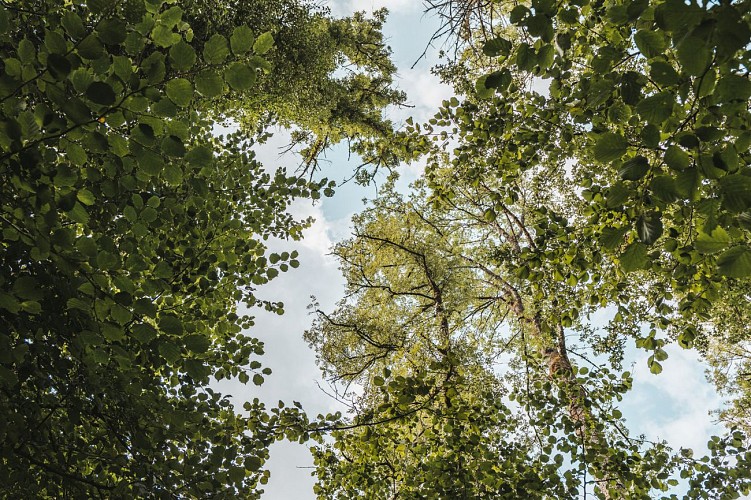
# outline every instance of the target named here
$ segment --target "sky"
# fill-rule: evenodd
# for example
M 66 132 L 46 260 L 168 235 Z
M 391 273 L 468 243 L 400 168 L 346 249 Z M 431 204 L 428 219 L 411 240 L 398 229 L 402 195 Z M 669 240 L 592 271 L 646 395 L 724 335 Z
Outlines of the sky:
M 258 312 L 255 327 L 249 333 L 265 342 L 267 351 L 260 361 L 274 371 L 260 388 L 235 382 L 221 384 L 220 389 L 232 395 L 237 409 L 245 401 L 258 397 L 272 406 L 280 399 L 288 403 L 299 401 L 312 416 L 344 409 L 318 386 L 325 387 L 315 363 L 315 355 L 303 339 L 303 333 L 313 321 L 307 308 L 314 295 L 322 310 L 331 310 L 343 293 L 343 281 L 336 261 L 329 253 L 333 244 L 349 236 L 350 218 L 364 207 L 362 198 L 372 198 L 378 193 L 375 187 L 362 187 L 349 183 L 340 187 L 334 197 L 312 206 L 309 201 L 295 203 L 291 212 L 298 217 L 312 216 L 316 220 L 300 242 L 272 242 L 272 250 L 299 250 L 300 268 L 282 274 L 259 291 L 262 297 L 277 299 L 283 296 L 286 314 L 280 316 Z M 672 345 L 661 376 L 652 375 L 647 368 L 648 353 L 631 348 L 627 350 L 626 368 L 633 362 L 634 387 L 620 407 L 633 435 L 644 434 L 649 440 L 665 439 L 676 448 L 683 446 L 693 447 L 699 457 L 705 452 L 708 436 L 722 432 L 712 421 L 707 409 L 718 408 L 722 402 L 705 380 L 702 366 L 693 353 Z M 451 90 L 430 73 L 429 68 L 437 62 L 438 47 L 429 47 L 425 57 L 413 67 L 439 26 L 438 19 L 424 14 L 419 0 L 328 0 L 334 16 L 346 15 L 356 10 L 370 11 L 385 6 L 391 11 L 384 30 L 398 68 L 397 86 L 406 93 L 413 108 L 389 110 L 389 116 L 398 125 L 411 115 L 418 121 L 426 121 L 443 100 L 452 96 Z M 271 457 L 267 465 L 272 474 L 263 498 L 268 500 L 313 499 L 312 459 L 305 445 L 278 443 L 271 446 Z M 256 152 L 266 167 L 285 166 L 292 171 L 300 161 L 294 154 L 280 155 L 282 148 L 288 144 L 288 137 L 282 131 Z M 326 175 L 338 181 L 346 179 L 357 165 L 356 159 L 348 160 L 347 152 L 339 148 L 327 153 Z M 419 175 L 420 167 L 406 167 L 402 174 L 408 181 Z M 594 321 L 604 321 L 604 315 Z

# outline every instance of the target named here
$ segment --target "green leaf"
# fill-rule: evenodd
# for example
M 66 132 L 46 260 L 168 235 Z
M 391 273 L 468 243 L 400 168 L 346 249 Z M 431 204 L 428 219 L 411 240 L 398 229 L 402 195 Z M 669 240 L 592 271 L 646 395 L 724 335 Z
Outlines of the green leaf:
M 685 170 L 690 166 L 691 162 L 690 156 L 677 145 L 671 145 L 666 149 L 664 156 L 664 160 L 668 167 L 674 170 L 681 171 Z
M 0 291 L 0 308 L 4 309 L 8 311 L 12 314 L 16 314 L 20 309 L 20 304 L 14 296 L 4 292 Z
M 231 88 L 238 91 L 242 91 L 247 90 L 253 86 L 256 76 L 256 70 L 242 63 L 237 62 L 232 64 L 231 64 L 225 73 L 225 79 Z
M 731 248 L 723 253 L 718 260 L 718 270 L 721 275 L 734 278 L 741 278 L 751 276 L 751 249 L 744 245 Z
M 695 242 L 695 247 L 698 252 L 702 254 L 711 254 L 716 253 L 726 248 L 732 240 L 726 230 L 718 226 L 708 234 L 700 232 Z
M 651 373 L 656 375 L 661 373 L 663 369 L 661 364 L 658 361 L 654 360 L 654 357 L 650 356 L 648 363 L 649 368 Z
M 211 340 L 205 335 L 196 334 L 185 337 L 185 347 L 190 351 L 196 353 L 205 353 L 209 349 L 211 345 Z
M 95 103 L 106 106 L 109 106 L 115 103 L 116 99 L 116 94 L 110 85 L 104 82 L 95 81 L 89 85 L 86 91 L 86 97 Z
M 636 181 L 644 177 L 649 170 L 649 163 L 646 157 L 639 155 L 624 162 L 618 173 L 621 178 L 625 180 Z
M 661 235 L 663 231 L 663 226 L 660 213 L 654 212 L 652 213 L 643 215 L 638 218 L 636 224 L 637 233 L 641 241 L 646 245 L 650 245 L 656 241 Z
M 664 54 L 667 47 L 667 43 L 665 37 L 662 32 L 651 30 L 640 30 L 634 35 L 634 40 L 639 50 L 648 58 L 652 58 Z
M 70 73 L 72 68 L 71 64 L 65 56 L 52 53 L 47 57 L 47 68 L 52 76 L 57 80 L 64 80 Z
M 98 59 L 104 55 L 104 48 L 102 44 L 95 34 L 90 34 L 80 42 L 78 44 L 76 49 L 78 53 L 82 58 L 92 60 Z
M 722 177 L 719 181 L 720 186 L 723 197 L 723 205 L 729 210 L 737 213 L 742 212 L 751 207 L 751 177 L 746 176 L 739 174 L 733 174 Z
M 177 186 L 181 184 L 183 180 L 183 173 L 181 168 L 179 164 L 172 163 L 168 163 L 164 168 L 162 172 L 163 177 L 167 183 L 173 186 Z
M 263 376 L 259 374 L 254 374 L 252 380 L 255 385 L 258 386 L 262 385 L 264 381 L 265 380 Z
M 157 337 L 157 330 L 148 324 L 139 323 L 131 327 L 131 333 L 140 343 L 145 344 L 149 343 Z
M 230 45 L 233 53 L 237 55 L 242 55 L 250 50 L 254 41 L 254 35 L 252 30 L 247 26 L 239 26 L 234 29 L 230 39 Z
M 213 34 L 206 44 L 205 44 L 203 53 L 205 61 L 210 64 L 222 64 L 230 53 L 226 38 L 219 34 Z
M 159 328 L 167 334 L 178 335 L 183 332 L 183 325 L 181 320 L 177 316 L 170 314 L 161 314 L 159 320 Z
M 624 251 L 620 258 L 621 266 L 625 272 L 630 272 L 648 268 L 651 263 L 647 254 L 647 248 L 643 243 L 637 242 L 633 242 Z
M 683 39 L 678 45 L 676 49 L 677 58 L 684 69 L 689 75 L 696 76 L 700 76 L 705 72 L 711 61 L 712 56 L 708 43 L 704 40 L 690 36 Z
M 675 179 L 676 190 L 681 197 L 691 200 L 695 197 L 701 178 L 700 174 L 697 168 L 693 167 L 690 167 L 678 174 Z
M 159 343 L 158 349 L 163 358 L 170 363 L 174 363 L 180 359 L 182 355 L 180 348 L 171 342 L 164 341 Z
M 274 45 L 274 40 L 272 34 L 269 32 L 265 32 L 259 36 L 256 40 L 253 45 L 253 49 L 254 53 L 258 55 L 262 55 L 269 51 Z
M 634 194 L 632 190 L 622 182 L 617 182 L 608 189 L 606 197 L 606 207 L 613 209 L 622 206 L 627 199 L 628 199 Z
M 165 89 L 168 97 L 177 105 L 181 107 L 187 107 L 193 101 L 193 88 L 191 82 L 183 78 L 178 78 L 168 81 Z
M 751 96 L 751 81 L 746 77 L 738 75 L 726 75 L 719 80 L 715 90 L 715 94 L 720 102 L 739 102 L 748 100 Z
M 172 66 L 179 71 L 184 71 L 190 69 L 195 64 L 197 56 L 192 46 L 182 40 L 181 40 L 170 48 L 169 54 Z
M 645 147 L 652 148 L 658 148 L 660 141 L 660 132 L 659 128 L 652 124 L 648 124 L 642 128 L 640 133 L 640 137 Z
M 224 81 L 220 75 L 216 71 L 210 70 L 204 70 L 196 76 L 195 82 L 196 84 L 196 90 L 204 96 L 209 98 L 216 97 L 222 94 L 224 90 Z
M 680 76 L 671 65 L 662 61 L 655 61 L 650 64 L 650 76 L 658 85 L 665 86 L 671 86 L 679 82 Z
M 650 184 L 650 189 L 655 197 L 667 203 L 671 203 L 675 201 L 680 197 L 676 186 L 675 181 L 672 177 L 665 175 L 658 175 L 660 176 L 655 176 Z
M 512 77 L 510 72 L 507 68 L 503 70 L 494 72 L 486 76 L 484 83 L 485 87 L 491 89 L 495 89 L 504 90 L 510 85 L 512 81 Z
M 593 149 L 594 157 L 596 161 L 605 163 L 619 159 L 627 151 L 628 143 L 622 135 L 615 133 L 606 133 L 599 138 Z
M 486 87 L 486 81 L 489 75 L 483 75 L 476 80 L 475 87 L 476 94 L 479 99 L 487 99 L 493 96 L 494 90 L 490 88 Z
M 484 54 L 489 57 L 495 57 L 503 55 L 505 56 L 509 54 L 511 50 L 512 46 L 511 42 L 507 39 L 500 37 L 495 38 L 485 42 L 482 49 Z
M 96 199 L 94 194 L 86 188 L 81 188 L 76 194 L 77 199 L 83 204 L 89 206 L 95 205 Z
M 613 250 L 617 248 L 621 245 L 624 236 L 628 231 L 628 227 L 617 228 L 607 227 L 603 229 L 598 241 L 600 245 L 609 250 Z
M 127 35 L 127 30 L 125 22 L 123 20 L 116 17 L 111 17 L 101 21 L 97 24 L 96 31 L 100 40 L 108 45 L 118 45 L 124 42 Z
M 645 120 L 651 124 L 659 125 L 669 117 L 672 113 L 674 102 L 673 96 L 667 92 L 662 92 L 642 100 L 636 105 L 636 110 Z
M 195 359 L 186 359 L 184 362 L 184 367 L 186 372 L 189 376 L 195 380 L 202 380 L 209 376 L 211 372 L 210 368 L 204 365 L 202 361 Z
M 154 42 L 154 44 L 160 47 L 165 48 L 169 47 L 177 43 L 182 39 L 180 34 L 174 32 L 172 28 L 166 25 L 160 23 L 155 25 L 151 33 L 151 38 Z

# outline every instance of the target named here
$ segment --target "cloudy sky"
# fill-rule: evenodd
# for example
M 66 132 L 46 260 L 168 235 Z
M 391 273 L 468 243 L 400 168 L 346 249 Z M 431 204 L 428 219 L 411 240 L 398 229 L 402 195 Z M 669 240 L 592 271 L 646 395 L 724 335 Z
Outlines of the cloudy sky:
M 300 254 L 301 267 L 279 277 L 262 289 L 261 294 L 269 298 L 283 298 L 286 312 L 283 316 L 259 314 L 252 335 L 266 342 L 266 355 L 260 360 L 274 372 L 260 388 L 251 385 L 225 384 L 220 389 L 233 395 L 237 407 L 241 409 L 243 401 L 257 397 L 274 406 L 279 399 L 289 403 L 299 400 L 311 415 L 343 409 L 319 388 L 320 378 L 313 353 L 302 339 L 302 334 L 312 321 L 307 307 L 314 295 L 322 308 L 330 311 L 343 292 L 343 282 L 336 262 L 328 253 L 333 243 L 349 235 L 350 217 L 362 208 L 362 199 L 375 197 L 376 188 L 362 188 L 349 183 L 339 189 L 335 197 L 318 204 L 302 203 L 293 206 L 297 216 L 313 216 L 316 220 L 301 242 L 273 244 L 286 250 L 297 249 Z M 717 408 L 720 402 L 712 389 L 705 382 L 702 368 L 692 353 L 673 347 L 660 377 L 650 374 L 646 364 L 647 353 L 630 349 L 635 384 L 621 408 L 633 434 L 644 434 L 651 439 L 665 439 L 676 447 L 692 446 L 699 455 L 706 450 L 706 437 L 719 432 L 707 412 L 707 408 Z M 400 124 L 409 114 L 424 122 L 443 100 L 451 96 L 450 90 L 429 73 L 430 66 L 437 62 L 438 47 L 430 47 L 425 57 L 412 69 L 439 25 L 438 20 L 423 13 L 419 0 L 328 0 L 334 15 L 346 15 L 355 10 L 371 11 L 386 6 L 391 12 L 385 31 L 399 69 L 398 86 L 407 93 L 412 109 L 391 111 L 391 119 Z M 286 443 L 272 445 L 269 465 L 272 475 L 264 497 L 271 500 L 313 499 L 311 471 L 312 461 L 305 446 Z M 292 169 L 299 163 L 293 155 L 279 156 L 281 148 L 287 144 L 287 137 L 281 132 L 257 153 L 267 167 L 282 166 Z M 349 164 L 345 150 L 329 152 L 326 175 L 342 181 L 356 166 L 355 159 Z M 405 170 L 406 177 L 414 177 L 419 169 Z

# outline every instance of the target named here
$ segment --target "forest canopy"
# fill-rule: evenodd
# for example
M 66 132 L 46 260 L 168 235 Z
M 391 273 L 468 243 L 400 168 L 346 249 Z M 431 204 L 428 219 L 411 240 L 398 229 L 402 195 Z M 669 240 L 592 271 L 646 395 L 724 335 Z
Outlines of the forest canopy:
M 737 498 L 751 492 L 749 306 L 751 279 L 751 60 L 751 2 L 427 0 L 426 9 L 446 22 L 440 33 L 454 50 L 434 71 L 456 92 L 428 122 L 393 126 L 385 108 L 405 103 L 382 31 L 386 12 L 338 18 L 308 0 L 0 0 L 0 423 L 0 494 L 14 498 L 259 498 L 268 479 L 269 446 L 278 439 L 311 443 L 318 498 L 607 498 Z M 351 413 L 311 416 L 297 403 L 268 407 L 257 398 L 236 409 L 215 383 L 230 379 L 259 387 L 270 373 L 253 330 L 255 307 L 283 315 L 283 298 L 262 299 L 258 289 L 301 264 L 296 250 L 270 252 L 268 239 L 299 240 L 312 221 L 293 217 L 291 202 L 337 195 L 316 159 L 339 142 L 360 157 L 357 179 L 368 182 L 382 166 L 393 173 L 366 210 L 353 218 L 353 235 L 333 248 L 346 281 L 346 295 L 333 310 L 318 310 L 305 339 L 316 351 L 323 372 L 347 397 Z M 647 351 L 649 371 L 659 378 L 671 344 L 698 353 L 729 405 L 717 414 L 727 432 L 708 438 L 708 457 L 633 434 L 619 407 L 634 378 L 623 366 L 627 345 Z M 297 170 L 263 166 L 254 153 L 278 125 L 288 128 L 301 153 Z M 406 194 L 395 187 L 401 161 L 425 161 L 425 172 Z M 228 123 L 236 131 L 218 136 L 216 126 Z

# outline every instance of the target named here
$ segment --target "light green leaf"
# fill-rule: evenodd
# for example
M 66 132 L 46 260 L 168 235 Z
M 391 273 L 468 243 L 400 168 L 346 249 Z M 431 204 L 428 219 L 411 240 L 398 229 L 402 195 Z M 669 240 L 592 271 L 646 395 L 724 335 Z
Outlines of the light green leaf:
M 718 226 L 708 234 L 700 232 L 695 242 L 695 247 L 698 252 L 702 254 L 712 254 L 720 251 L 726 248 L 732 240 L 724 228 Z
M 168 81 L 165 89 L 168 97 L 177 105 L 183 107 L 189 106 L 193 99 L 193 88 L 191 83 L 186 79 L 182 78 L 178 78 Z
M 274 45 L 274 40 L 272 34 L 269 32 L 265 32 L 259 36 L 256 40 L 253 45 L 253 49 L 254 53 L 258 55 L 262 55 L 269 51 Z
M 632 242 L 626 249 L 620 257 L 621 265 L 625 272 L 630 272 L 642 269 L 646 269 L 650 264 L 649 258 L 647 254 L 647 248 L 642 242 Z
M 233 53 L 237 55 L 241 55 L 249 51 L 253 45 L 254 39 L 253 31 L 247 26 L 239 26 L 234 29 L 230 39 L 230 45 Z

